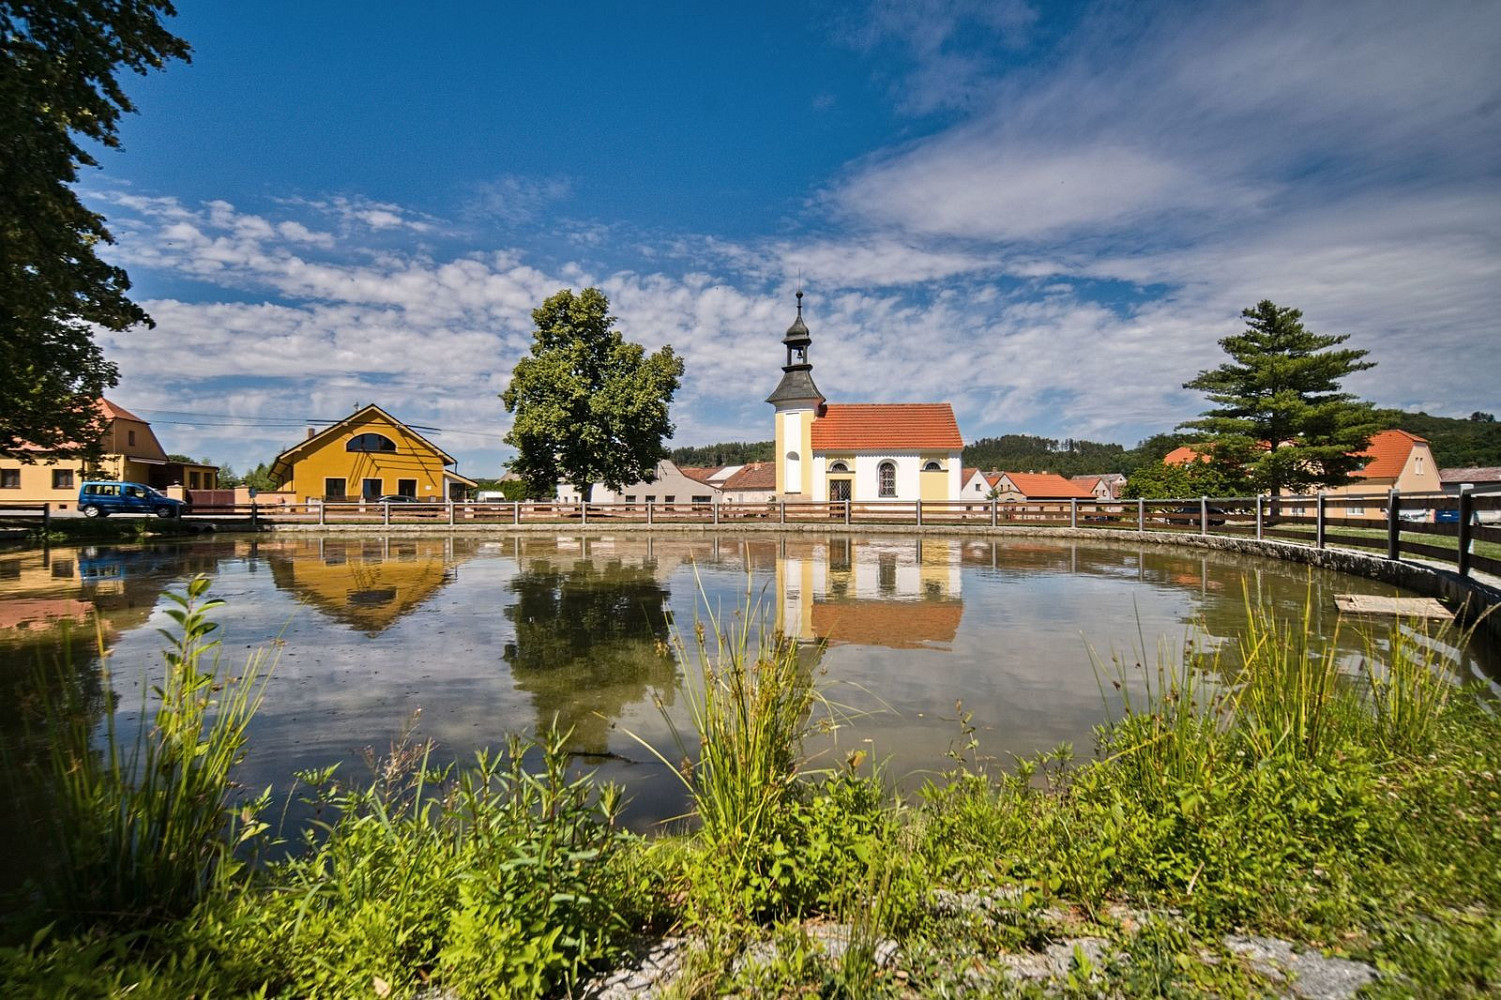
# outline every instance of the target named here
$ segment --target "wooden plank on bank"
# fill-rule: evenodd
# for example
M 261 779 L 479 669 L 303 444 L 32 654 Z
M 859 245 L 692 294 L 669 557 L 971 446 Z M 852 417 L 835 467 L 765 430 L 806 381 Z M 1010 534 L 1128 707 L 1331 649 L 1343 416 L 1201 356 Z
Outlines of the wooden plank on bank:
M 1341 612 L 1353 614 L 1390 616 L 1409 618 L 1452 620 L 1453 614 L 1434 598 L 1408 598 L 1353 594 L 1339 594 L 1333 599 Z

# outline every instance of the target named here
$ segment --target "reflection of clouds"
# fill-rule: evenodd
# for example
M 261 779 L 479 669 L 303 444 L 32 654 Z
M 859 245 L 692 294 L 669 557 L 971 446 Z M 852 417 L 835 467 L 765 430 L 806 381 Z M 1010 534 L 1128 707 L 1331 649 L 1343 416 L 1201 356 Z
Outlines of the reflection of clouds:
M 281 591 L 271 567 L 294 551 L 318 567 L 315 537 L 159 548 L 188 566 L 217 570 L 211 594 L 229 602 L 220 613 L 224 658 L 232 666 L 279 634 L 285 639 L 241 776 L 248 787 L 286 786 L 293 770 L 343 760 L 348 776 L 363 778 L 359 748 L 384 749 L 417 707 L 423 710 L 417 735 L 439 742 L 438 760 L 461 759 L 558 716 L 587 727 L 580 749 L 620 755 L 603 760 L 602 775 L 629 782 L 637 821 L 679 811 L 682 802 L 671 779 L 625 731 L 671 751 L 671 736 L 652 699 L 662 694 L 678 727 L 690 726 L 683 704 L 672 702 L 677 669 L 654 648 L 668 626 L 639 617 L 592 650 L 585 634 L 571 634 L 519 669 L 505 660 L 508 645 L 520 656 L 528 641 L 517 628 L 518 593 L 543 576 L 543 606 L 563 615 L 575 614 L 558 593 L 569 576 L 598 583 L 614 575 L 646 595 L 691 646 L 694 620 L 736 621 L 750 599 L 773 627 L 785 608 L 775 580 L 792 564 L 814 611 L 869 607 L 870 635 L 832 629 L 819 667 L 831 700 L 867 713 L 836 734 L 840 747 L 867 746 L 898 775 L 940 767 L 958 732 L 954 701 L 973 712 L 984 751 L 1005 760 L 1069 741 L 1085 754 L 1106 711 L 1089 649 L 1106 662 L 1119 655 L 1131 671 L 1144 642 L 1146 667 L 1180 655 L 1184 640 L 1237 636 L 1244 625 L 1243 584 L 1265 593 L 1283 618 L 1301 618 L 1305 600 L 1313 600 L 1318 630 L 1333 630 L 1333 593 L 1391 593 L 1388 586 L 1288 564 L 1167 547 L 1001 538 L 949 540 L 801 535 L 622 535 L 579 538 L 563 535 L 452 539 L 452 578 L 380 630 L 368 631 L 301 603 L 298 591 Z M 141 704 L 141 670 L 159 670 L 161 640 L 154 628 L 169 626 L 160 591 L 182 575 L 148 558 L 148 572 L 123 576 L 135 596 L 116 595 L 123 616 L 112 662 L 120 708 L 128 713 Z M 957 610 L 939 638 L 901 632 L 902 622 L 879 612 Z M 1360 653 L 1363 640 L 1354 628 L 1341 635 L 1342 658 Z M 876 568 L 869 596 L 855 588 L 860 565 Z M 882 561 L 916 576 L 894 578 L 882 597 Z M 47 593 L 80 599 L 84 586 L 76 579 Z M 593 614 L 620 617 L 608 593 Z M 350 555 L 371 540 L 342 537 Z M 929 593 L 922 571 L 945 587 Z M 835 595 L 839 575 L 847 574 L 849 589 Z

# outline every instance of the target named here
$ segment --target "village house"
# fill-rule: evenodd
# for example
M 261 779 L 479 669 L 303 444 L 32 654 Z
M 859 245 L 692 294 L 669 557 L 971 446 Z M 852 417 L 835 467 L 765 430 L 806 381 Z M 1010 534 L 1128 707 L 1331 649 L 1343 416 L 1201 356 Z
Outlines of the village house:
M 782 340 L 787 353 L 781 381 L 766 401 L 775 408 L 776 496 L 787 501 L 950 501 L 960 499 L 962 480 L 961 456 L 963 443 L 950 403 L 885 404 L 829 404 L 812 380 L 808 351 L 812 339 L 801 315 L 802 292 L 798 291 L 798 315 Z
M 309 428 L 306 439 L 280 453 L 271 465 L 271 475 L 281 490 L 300 498 L 302 502 L 373 500 L 386 495 L 408 496 L 420 501 L 435 502 L 463 498 L 465 491 L 477 485 L 448 467 L 456 464 L 455 459 L 375 404 L 370 404 L 321 431 Z
M 0 457 L 0 501 L 27 503 L 50 503 L 60 510 L 70 509 L 77 501 L 79 485 L 85 480 L 99 479 L 141 483 L 165 492 L 176 486 L 189 491 L 216 489 L 218 468 L 213 465 L 171 460 L 147 421 L 103 397 L 97 403 L 105 422 L 96 457 L 85 459 L 80 448 L 71 446 L 52 451 L 32 448 L 33 462 Z
M 1060 475 L 1052 473 L 1001 472 L 995 487 L 999 501 L 1008 503 L 1050 501 L 1091 500 L 1097 499 L 1095 493 Z
M 1394 489 L 1405 494 L 1436 494 L 1442 491 L 1439 473 L 1427 440 L 1402 430 L 1384 430 L 1374 435 L 1366 449 L 1357 454 L 1366 460 L 1363 467 L 1354 473 L 1352 483 L 1323 490 L 1328 497 L 1345 498 L 1342 507 L 1330 505 L 1332 515 L 1353 518 L 1384 519 L 1387 505 L 1378 497 Z
M 1439 477 L 1442 488 L 1447 495 L 1456 496 L 1464 490 L 1479 494 L 1501 493 L 1501 467 L 1465 467 L 1467 468 L 1440 469 Z
M 1118 472 L 1096 475 L 1078 475 L 1070 477 L 1070 481 L 1081 488 L 1087 490 L 1099 501 L 1114 501 L 1120 499 L 1126 482 L 1126 477 Z
M 704 505 L 716 502 L 721 490 L 706 479 L 688 475 L 671 460 L 663 459 L 657 463 L 650 477 L 624 486 L 618 490 L 613 490 L 600 483 L 593 484 L 590 502 L 603 503 L 653 504 L 667 507 L 679 505 Z M 577 488 L 571 484 L 560 482 L 556 490 L 556 500 L 566 503 L 580 503 L 582 498 Z M 712 470 L 694 470 L 702 474 Z

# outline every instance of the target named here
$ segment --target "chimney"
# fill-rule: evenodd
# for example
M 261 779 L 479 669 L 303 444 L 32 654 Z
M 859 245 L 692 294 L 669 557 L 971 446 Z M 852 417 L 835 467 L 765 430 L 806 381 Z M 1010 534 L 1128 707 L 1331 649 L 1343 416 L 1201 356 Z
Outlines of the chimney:
M 306 434 L 306 438 L 310 440 L 314 437 L 316 433 L 316 429 L 312 427 L 308 427 Z

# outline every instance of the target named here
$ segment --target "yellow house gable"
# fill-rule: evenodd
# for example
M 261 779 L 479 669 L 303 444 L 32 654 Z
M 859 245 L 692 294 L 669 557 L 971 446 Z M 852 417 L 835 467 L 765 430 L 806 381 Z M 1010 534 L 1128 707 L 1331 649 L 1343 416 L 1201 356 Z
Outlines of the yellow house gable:
M 372 404 L 281 453 L 272 465 L 272 476 L 282 489 L 307 500 L 372 499 L 385 495 L 408 495 L 423 501 L 439 502 L 447 499 L 445 482 L 473 486 L 472 482 L 445 468 L 455 460 L 396 418 Z

